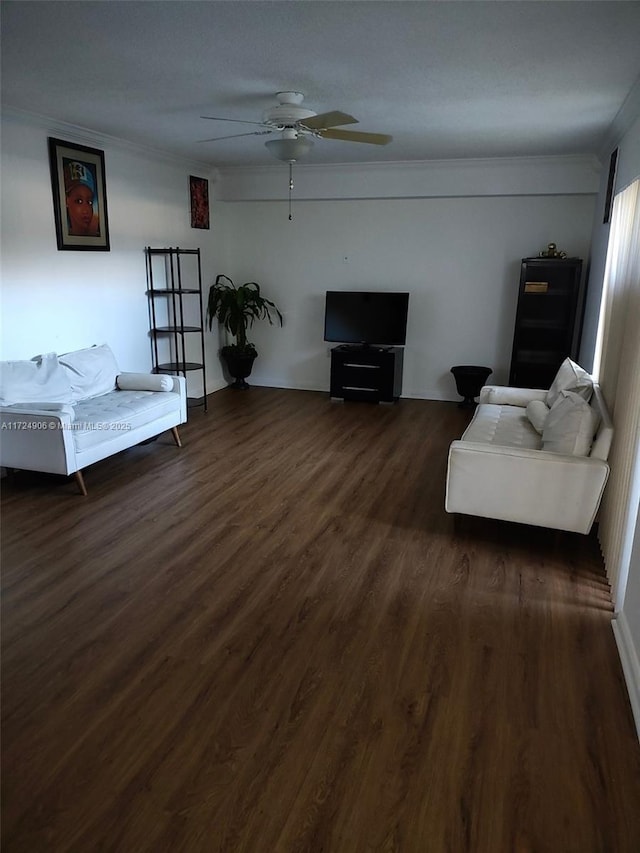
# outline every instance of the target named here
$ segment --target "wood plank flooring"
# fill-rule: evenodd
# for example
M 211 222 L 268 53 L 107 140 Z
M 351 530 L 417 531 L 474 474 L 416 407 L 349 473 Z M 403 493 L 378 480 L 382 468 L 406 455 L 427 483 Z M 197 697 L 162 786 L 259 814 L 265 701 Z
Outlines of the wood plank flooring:
M 80 497 L 72 480 L 22 472 L 3 481 L 3 705 L 3 852 L 10 853 L 121 851 L 125 853 L 366 853 L 637 853 L 640 849 L 640 751 L 611 628 L 611 602 L 595 538 L 449 515 L 443 509 L 447 447 L 464 429 L 469 415 L 451 403 L 405 400 L 394 406 L 331 403 L 325 394 L 253 387 L 249 392 L 222 391 L 212 396 L 208 415 L 193 409 L 178 449 L 169 433 L 86 470 L 87 498 Z

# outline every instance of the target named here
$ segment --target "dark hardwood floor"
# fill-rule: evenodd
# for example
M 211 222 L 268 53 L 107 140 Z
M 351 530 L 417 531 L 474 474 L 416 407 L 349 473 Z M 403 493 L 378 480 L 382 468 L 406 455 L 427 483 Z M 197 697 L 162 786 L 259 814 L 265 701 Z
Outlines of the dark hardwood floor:
M 612 609 L 596 538 L 450 515 L 443 510 L 447 447 L 465 427 L 469 415 L 452 403 L 404 400 L 395 406 L 330 403 L 326 394 L 256 388 L 213 394 L 208 415 L 192 409 L 178 450 L 169 434 L 86 469 L 87 498 L 80 497 L 72 480 L 22 472 L 3 480 L 3 593 L 3 852 L 250 853 L 637 853 L 640 849 L 640 751 L 610 622 Z

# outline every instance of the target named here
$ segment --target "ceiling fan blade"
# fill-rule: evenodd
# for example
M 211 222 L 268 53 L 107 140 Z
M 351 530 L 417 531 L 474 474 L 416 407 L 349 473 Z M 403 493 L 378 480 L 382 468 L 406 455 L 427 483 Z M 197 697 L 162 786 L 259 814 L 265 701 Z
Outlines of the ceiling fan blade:
M 204 116 L 200 116 L 201 119 L 223 121 L 241 123 L 262 126 L 266 126 L 264 122 L 251 121 L 245 120 L 241 120 L 230 118 L 224 117 Z
M 198 140 L 198 143 L 205 143 L 224 140 L 226 139 L 242 137 L 256 135 L 268 135 L 274 132 L 273 130 L 262 130 L 260 131 L 255 131 L 237 134 L 230 135 L 202 140 Z
M 322 138 L 342 140 L 346 141 L 366 143 L 378 145 L 385 145 L 392 141 L 393 137 L 385 134 L 369 133 L 336 129 L 328 129 L 319 131 L 318 135 Z
M 319 129 L 325 129 L 337 126 L 348 124 L 358 123 L 358 120 L 348 114 L 338 111 L 332 111 L 316 115 L 300 120 L 299 124 L 304 127 L 314 130 Z

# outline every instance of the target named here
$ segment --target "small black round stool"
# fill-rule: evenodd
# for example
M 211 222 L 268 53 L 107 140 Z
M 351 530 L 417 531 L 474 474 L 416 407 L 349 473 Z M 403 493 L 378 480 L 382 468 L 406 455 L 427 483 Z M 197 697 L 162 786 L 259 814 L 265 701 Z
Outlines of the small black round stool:
M 462 408 L 474 408 L 476 405 L 475 400 L 488 377 L 492 372 L 491 368 L 481 366 L 459 365 L 451 368 L 451 372 L 454 376 L 458 393 L 464 398 L 458 405 Z

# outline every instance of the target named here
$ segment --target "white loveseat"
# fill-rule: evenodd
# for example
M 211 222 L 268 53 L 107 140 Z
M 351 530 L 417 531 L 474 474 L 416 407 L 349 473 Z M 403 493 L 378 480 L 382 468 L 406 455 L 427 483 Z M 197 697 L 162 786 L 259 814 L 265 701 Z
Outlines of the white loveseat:
M 81 492 L 87 494 L 82 470 L 92 464 L 168 430 L 172 431 L 175 443 L 181 447 L 177 426 L 187 420 L 186 385 L 183 377 L 138 373 L 121 373 L 111 348 L 104 344 L 58 356 L 54 353 L 48 353 L 27 361 L 0 362 L 0 466 L 10 469 L 24 469 L 66 475 L 74 474 Z
M 613 434 L 612 423 L 599 387 L 584 370 L 567 358 L 549 390 L 488 386 L 482 388 L 474 417 L 461 438 L 451 444 L 449 453 L 445 503 L 446 512 L 465 514 L 587 534 L 595 519 L 609 474 L 608 456 Z

